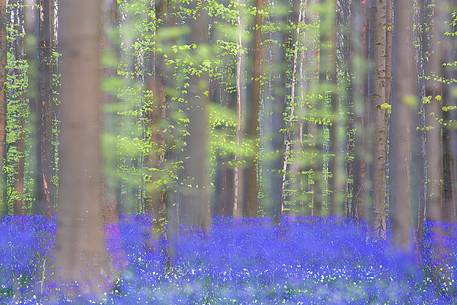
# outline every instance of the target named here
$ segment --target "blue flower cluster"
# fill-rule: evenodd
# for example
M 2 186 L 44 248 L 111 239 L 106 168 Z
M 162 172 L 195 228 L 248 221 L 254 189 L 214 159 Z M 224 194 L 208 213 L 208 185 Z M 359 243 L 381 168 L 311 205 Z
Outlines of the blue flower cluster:
M 455 236 L 455 227 L 447 228 L 448 259 L 445 267 L 451 274 L 448 281 L 437 286 L 432 273 L 417 261 L 426 261 L 420 256 L 429 257 L 431 235 L 427 234 L 421 255 L 406 256 L 396 252 L 388 242 L 373 242 L 368 236 L 366 226 L 349 222 L 320 218 L 306 218 L 284 219 L 279 226 L 273 226 L 268 219 L 249 219 L 237 220 L 217 217 L 209 234 L 195 234 L 183 232 L 176 240 L 172 258 L 168 255 L 166 238 L 151 247 L 150 238 L 151 220 L 145 216 L 122 216 L 119 224 L 106 227 L 108 246 L 115 267 L 122 271 L 112 290 L 101 303 L 85 299 L 67 300 L 63 297 L 56 299 L 56 287 L 48 278 L 44 280 L 46 267 L 54 244 L 56 226 L 54 221 L 36 217 L 6 217 L 0 221 L 0 304 L 221 304 L 443 304 L 457 304 L 457 299 L 450 293 L 455 287 L 454 270 L 456 263 L 457 240 L 449 237 Z

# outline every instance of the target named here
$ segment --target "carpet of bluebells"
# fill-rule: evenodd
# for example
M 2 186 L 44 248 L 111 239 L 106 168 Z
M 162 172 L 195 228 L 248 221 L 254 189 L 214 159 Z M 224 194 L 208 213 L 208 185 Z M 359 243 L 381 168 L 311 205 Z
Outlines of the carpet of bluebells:
M 147 242 L 147 235 L 150 230 L 150 219 L 142 216 L 124 216 L 119 225 L 106 227 L 108 246 L 115 266 L 123 270 L 113 289 L 104 299 L 102 304 L 327 304 L 457 304 L 457 300 L 445 292 L 453 289 L 454 279 L 446 284 L 452 287 L 437 287 L 417 261 L 417 255 L 410 257 L 396 253 L 388 242 L 374 242 L 367 238 L 366 226 L 315 218 L 284 219 L 280 226 L 273 226 L 265 219 L 235 221 L 230 219 L 215 219 L 210 234 L 189 234 L 179 239 L 171 268 L 165 251 L 152 251 Z M 54 246 L 55 222 L 38 217 L 7 217 L 0 221 L 0 304 L 99 304 L 93 301 L 81 299 L 52 301 L 53 286 L 42 281 L 42 277 L 49 251 Z M 450 238 L 449 243 L 450 252 L 455 254 L 457 247 L 456 238 Z M 450 255 L 450 269 L 457 265 L 454 255 Z M 166 241 L 162 241 L 161 247 L 166 249 Z

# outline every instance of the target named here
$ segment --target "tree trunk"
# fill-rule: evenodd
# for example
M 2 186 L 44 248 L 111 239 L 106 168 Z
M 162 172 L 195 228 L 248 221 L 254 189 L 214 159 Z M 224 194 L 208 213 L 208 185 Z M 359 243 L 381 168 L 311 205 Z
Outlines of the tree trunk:
M 184 159 L 184 183 L 185 187 L 182 194 L 182 201 L 180 207 L 180 223 L 195 229 L 201 229 L 205 230 L 209 228 L 211 221 L 209 205 L 209 194 L 208 141 L 209 137 L 208 104 L 209 100 L 205 93 L 208 87 L 208 76 L 203 72 L 199 75 L 192 75 L 190 78 L 189 95 L 189 107 L 188 114 L 189 122 L 188 129 L 189 135 L 186 140 L 186 156 Z M 206 10 L 202 8 L 197 19 L 191 21 L 191 43 L 197 44 L 196 53 L 208 43 L 208 14 Z M 202 61 L 196 60 L 195 65 L 201 65 Z
M 243 138 L 244 130 L 244 116 L 243 109 L 245 109 L 246 101 L 246 90 L 245 86 L 246 82 L 245 63 L 245 48 L 243 39 L 243 35 L 245 31 L 245 15 L 243 11 L 244 7 L 243 5 L 244 1 L 240 0 L 238 1 L 240 9 L 239 9 L 237 20 L 238 41 L 238 52 L 236 64 L 236 87 L 237 91 L 236 108 L 237 119 L 236 132 L 236 141 L 237 145 L 240 145 Z M 234 185 L 233 208 L 233 217 L 239 217 L 243 216 L 243 210 L 245 202 L 243 202 L 243 196 L 244 179 L 247 179 L 242 174 L 242 168 L 238 165 L 234 170 Z
M 368 34 L 367 1 L 357 0 L 352 2 L 353 7 L 352 12 L 353 19 L 352 24 L 352 31 L 353 35 L 352 42 L 353 53 L 352 58 L 352 71 L 355 78 L 353 82 L 353 94 L 354 100 L 353 104 L 355 115 L 355 128 L 356 132 L 355 139 L 355 155 L 353 175 L 354 180 L 353 185 L 352 209 L 351 213 L 353 217 L 359 220 L 366 220 L 367 210 L 369 197 L 366 179 L 368 178 L 367 173 L 367 154 L 369 150 L 365 136 L 368 132 L 367 127 L 367 116 L 368 100 L 367 96 L 368 92 L 368 70 L 366 66 L 368 63 Z
M 312 193 L 311 216 L 321 216 L 323 206 L 322 202 L 323 198 L 323 184 L 321 156 L 319 146 L 322 137 L 321 128 L 315 122 L 307 122 L 308 129 L 309 149 L 311 151 L 309 167 L 312 177 L 309 179 L 310 183 L 309 191 Z M 305 76 L 308 90 L 312 91 L 318 89 L 319 59 L 319 44 L 318 39 L 321 31 L 317 28 L 309 27 L 306 31 L 305 37 L 306 49 L 304 56 L 306 60 L 306 76 Z M 305 18 L 306 24 L 316 24 L 319 19 L 319 14 L 312 7 L 318 4 L 319 0 L 309 0 L 305 13 Z M 312 106 L 315 110 L 319 110 L 319 106 L 315 100 Z M 306 97 L 304 101 L 305 102 L 309 101 Z M 301 94 L 305 97 L 305 91 Z M 303 134 L 303 128 L 300 133 Z
M 336 49 L 336 0 L 321 0 L 321 3 L 324 7 L 320 15 L 320 66 L 319 77 L 321 84 L 325 85 L 329 88 L 326 88 L 330 100 L 332 117 L 333 117 L 331 126 L 329 128 L 330 139 L 329 158 L 329 164 L 328 168 L 329 174 L 328 186 L 329 200 L 329 214 L 339 216 L 342 212 L 342 206 L 343 202 L 339 199 L 344 192 L 341 188 L 341 180 L 340 182 L 341 169 L 337 165 L 337 149 L 338 145 L 337 132 L 339 105 L 337 94 Z
M 165 194 L 162 189 L 164 186 L 157 183 L 160 178 L 160 169 L 163 165 L 164 156 L 160 155 L 160 147 L 164 145 L 164 140 L 160 130 L 160 126 L 165 114 L 167 97 L 166 92 L 165 58 L 159 51 L 154 54 L 150 52 L 146 61 L 145 70 L 145 75 L 146 89 L 152 93 L 151 107 L 149 114 L 150 141 L 153 147 L 151 153 L 147 158 L 148 167 L 151 171 L 151 180 L 149 183 L 147 197 L 145 200 L 145 211 L 153 217 L 153 231 L 156 239 L 164 230 L 164 220 L 166 217 L 166 207 Z M 157 32 L 160 26 L 167 23 L 167 18 L 168 0 L 161 0 L 155 2 L 155 13 L 158 21 Z
M 7 23 L 6 4 L 6 0 L 0 0 L 0 216 L 5 215 L 8 209 L 6 198 L 6 182 L 4 170 L 4 166 L 6 161 L 6 117 L 7 113 L 6 84 L 7 72 L 6 74 L 7 56 Z
M 299 57 L 301 53 L 299 49 L 303 42 L 301 38 L 302 31 L 300 27 L 303 22 L 304 4 L 304 0 L 296 0 L 294 3 L 294 11 L 291 18 L 293 23 L 296 27 L 290 34 L 291 46 L 293 51 L 291 63 L 292 67 L 292 73 L 290 81 L 290 94 L 287 118 L 285 124 L 286 131 L 285 140 L 284 159 L 282 173 L 282 202 L 286 203 L 292 200 L 291 205 L 297 204 L 297 197 L 301 195 L 298 189 L 300 185 L 299 180 L 300 180 L 297 163 L 292 163 L 289 170 L 290 159 L 301 150 L 302 142 L 302 137 L 300 137 L 299 126 L 303 120 L 299 118 L 303 109 L 300 107 L 301 101 L 301 96 L 297 95 L 300 77 L 298 68 L 303 65 L 303 56 Z M 287 190 L 288 186 L 293 192 L 297 192 L 294 200 Z M 304 190 L 300 190 L 302 193 Z
M 444 47 L 446 46 L 444 34 L 446 30 L 445 25 L 447 21 L 448 8 L 446 0 L 435 0 L 433 10 L 433 18 L 431 26 L 431 45 L 430 60 L 428 64 L 427 75 L 430 79 L 426 83 L 426 97 L 424 101 L 425 104 L 427 128 L 426 154 L 428 170 L 427 189 L 428 199 L 426 207 L 426 216 L 430 222 L 432 247 L 430 260 L 432 264 L 432 278 L 439 286 L 448 284 L 451 280 L 452 272 L 448 266 L 448 250 L 446 236 L 449 233 L 442 224 L 445 217 L 444 212 L 446 211 L 443 202 L 443 190 L 442 186 L 443 172 L 443 145 L 442 141 L 443 137 L 441 122 L 443 115 L 442 111 L 443 99 L 443 84 L 434 79 L 443 77 L 443 62 L 445 53 Z
M 56 274 L 59 281 L 69 284 L 80 283 L 77 291 L 66 291 L 70 293 L 79 293 L 96 295 L 100 298 L 107 291 L 111 275 L 111 269 L 106 251 L 102 214 L 103 196 L 101 140 L 102 122 L 102 99 L 101 82 L 102 72 L 100 60 L 100 43 L 102 39 L 102 12 L 101 1 L 82 0 L 78 1 L 62 1 L 60 8 L 60 39 L 62 50 L 62 89 L 61 120 L 62 124 L 61 135 L 61 164 L 59 197 L 56 260 Z
M 412 41 L 413 1 L 398 1 L 395 17 L 395 25 L 397 40 L 395 53 L 398 57 L 395 67 L 396 71 L 395 75 L 397 88 L 394 98 L 393 108 L 395 137 L 392 142 L 392 151 L 396 166 L 394 166 L 392 171 L 393 211 L 393 226 L 394 240 L 399 249 L 406 251 L 411 251 L 411 245 L 411 176 L 410 178 L 412 133 L 413 131 L 412 120 L 414 113 L 414 106 L 412 106 L 416 101 L 416 78 L 414 52 L 413 42 Z
M 443 27 L 440 23 L 444 22 L 442 18 L 442 9 L 438 6 L 443 5 L 442 1 L 437 0 L 435 4 L 431 29 L 431 49 L 430 60 L 428 64 L 427 75 L 432 78 L 426 83 L 426 98 L 425 102 L 426 106 L 427 124 L 427 140 L 426 147 L 428 171 L 427 187 L 428 199 L 426 209 L 426 214 L 428 219 L 434 221 L 438 221 L 442 220 L 442 189 L 441 185 L 442 175 L 442 129 L 439 120 L 442 119 L 442 84 L 432 79 L 441 76 L 442 68 L 443 54 L 441 45 L 445 43 L 441 39 Z
M 267 215 L 272 217 L 275 223 L 279 223 L 282 212 L 284 207 L 282 191 L 282 176 L 281 172 L 283 168 L 284 139 L 282 132 L 284 125 L 283 115 L 286 98 L 286 80 L 285 73 L 286 69 L 285 64 L 285 49 L 286 35 L 281 28 L 272 30 L 271 34 L 272 46 L 271 44 L 272 61 L 269 68 L 271 77 L 271 106 L 270 104 L 271 114 L 266 119 L 270 126 L 271 132 L 266 150 L 269 155 L 266 171 L 268 176 L 266 184 L 267 211 Z M 274 24 L 284 24 L 287 19 L 279 7 L 272 12 L 271 21 Z M 284 2 L 280 1 L 276 5 L 284 5 Z
M 252 93 L 250 103 L 247 108 L 247 116 L 246 120 L 247 124 L 246 129 L 246 135 L 248 139 L 254 141 L 256 147 L 255 151 L 256 155 L 251 157 L 248 161 L 245 169 L 244 184 L 244 190 L 245 198 L 243 201 L 245 206 L 244 211 L 245 216 L 252 217 L 256 217 L 259 205 L 257 196 L 258 194 L 258 181 L 257 177 L 258 163 L 258 153 L 259 123 L 259 115 L 261 100 L 261 79 L 263 72 L 263 58 L 264 54 L 262 29 L 263 21 L 262 11 L 265 6 L 265 0 L 255 0 L 256 10 L 255 22 L 254 53 L 253 72 L 252 81 Z
M 426 143 L 427 135 L 425 131 L 426 121 L 425 103 L 419 102 L 419 110 L 420 116 L 418 116 L 416 125 L 420 127 L 420 132 L 415 134 L 412 158 L 412 169 L 411 174 L 412 194 L 419 194 L 412 198 L 412 202 L 418 202 L 414 216 L 416 221 L 418 237 L 418 242 L 423 239 L 425 217 L 426 211 L 426 203 L 428 200 L 427 189 L 424 177 L 428 176 L 427 170 L 426 151 Z M 418 34 L 420 41 L 419 47 L 417 50 L 417 75 L 425 75 L 426 63 L 428 56 L 428 52 L 430 40 L 430 31 L 428 30 Z M 419 0 L 419 6 L 420 10 L 416 17 L 417 23 L 424 24 L 431 24 L 430 0 Z M 421 101 L 425 97 L 426 85 L 426 79 L 418 79 L 417 94 Z
M 373 101 L 376 106 L 375 117 L 375 149 L 374 180 L 374 218 L 373 229 L 376 237 L 382 239 L 386 239 L 386 208 L 385 204 L 386 190 L 386 173 L 387 151 L 387 142 L 388 130 L 387 126 L 388 112 L 385 107 L 388 103 L 388 99 L 386 89 L 387 78 L 386 69 L 387 23 L 386 12 L 386 0 L 376 1 L 376 9 L 375 18 L 376 22 L 375 37 L 375 60 L 376 72 L 375 89 Z
M 35 189 L 35 204 L 34 209 L 37 214 L 49 215 L 53 214 L 51 202 L 53 188 L 52 184 L 53 168 L 52 158 L 54 154 L 52 142 L 52 114 L 53 110 L 52 91 L 52 83 L 53 61 L 52 54 L 54 46 L 53 44 L 54 28 L 54 4 L 53 0 L 39 0 L 38 3 L 37 17 L 39 26 L 38 31 L 39 48 L 38 57 L 38 86 L 35 110 L 35 131 L 37 136 L 36 153 L 37 167 Z

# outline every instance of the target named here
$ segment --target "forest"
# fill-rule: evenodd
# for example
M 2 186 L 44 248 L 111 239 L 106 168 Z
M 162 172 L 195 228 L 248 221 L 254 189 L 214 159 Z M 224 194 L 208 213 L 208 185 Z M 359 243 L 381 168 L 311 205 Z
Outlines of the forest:
M 457 304 L 457 0 L 0 0 L 0 304 L 161 304 L 165 305 L 282 304 Z

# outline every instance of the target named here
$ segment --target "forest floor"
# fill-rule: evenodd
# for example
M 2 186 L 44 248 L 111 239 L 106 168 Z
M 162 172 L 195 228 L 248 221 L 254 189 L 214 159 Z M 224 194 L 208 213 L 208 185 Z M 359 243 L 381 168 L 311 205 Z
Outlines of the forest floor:
M 295 304 L 457 304 L 454 278 L 438 287 L 428 274 L 428 268 L 421 267 L 416 256 L 405 256 L 395 252 L 389 242 L 372 242 L 367 236 L 366 226 L 345 222 L 336 223 L 331 220 L 311 218 L 285 219 L 279 227 L 274 227 L 265 219 L 248 219 L 236 222 L 230 219 L 215 219 L 211 231 L 207 234 L 189 234 L 177 242 L 175 255 L 169 268 L 167 251 L 152 251 L 147 242 L 150 229 L 150 220 L 143 216 L 126 216 L 121 218 L 120 224 L 107 227 L 108 245 L 115 266 L 124 270 L 112 291 L 101 304 Z M 38 217 L 6 217 L 0 223 L 0 304 L 53 304 L 50 300 L 51 291 L 43 288 L 41 276 L 43 261 L 54 244 L 55 222 Z M 457 239 L 448 239 L 449 249 L 448 269 L 453 270 L 456 265 Z M 83 299 L 77 300 L 59 300 L 56 304 L 96 304 Z M 161 241 L 160 248 L 166 249 L 166 241 Z

